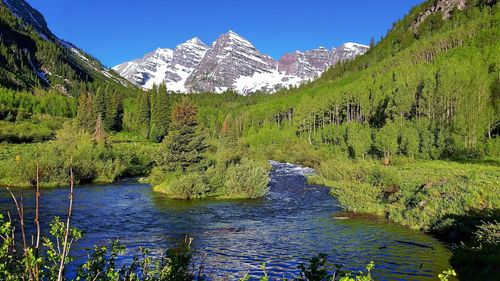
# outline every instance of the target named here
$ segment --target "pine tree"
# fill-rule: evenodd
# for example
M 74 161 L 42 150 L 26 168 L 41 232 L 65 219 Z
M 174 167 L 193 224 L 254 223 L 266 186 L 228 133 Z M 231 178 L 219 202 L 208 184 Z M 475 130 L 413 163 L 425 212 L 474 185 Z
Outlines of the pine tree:
M 96 120 L 96 116 L 94 110 L 94 105 L 92 97 L 89 93 L 85 92 L 80 94 L 78 104 L 76 121 L 78 126 L 85 130 L 87 132 L 92 133 L 95 128 Z
M 205 141 L 205 132 L 199 127 L 197 117 L 198 108 L 185 97 L 180 104 L 174 108 L 171 118 L 171 130 L 169 135 L 162 141 L 162 153 L 158 162 L 164 171 L 173 172 L 199 171 L 205 169 L 204 162 L 205 158 L 204 154 L 207 148 Z
M 370 40 L 370 45 L 369 46 L 371 50 L 374 46 L 375 48 L 375 40 L 373 36 L 372 36 Z
M 135 113 L 134 123 L 135 131 L 145 138 L 149 138 L 150 128 L 150 107 L 149 96 L 148 92 L 143 91 L 143 92 L 139 94 L 136 98 L 137 110 Z
M 106 111 L 105 128 L 112 131 L 118 132 L 122 130 L 123 126 L 123 116 L 124 112 L 122 95 L 118 93 L 112 93 L 108 99 L 109 101 L 106 107 Z
M 107 117 L 105 116 L 106 110 L 106 93 L 103 91 L 102 91 L 100 87 L 98 87 L 95 93 L 94 104 L 94 111 L 97 117 L 100 113 L 103 120 Z
M 162 83 L 158 88 L 154 87 L 151 92 L 151 123 L 150 140 L 157 142 L 161 142 L 167 134 L 170 116 L 169 105 L 169 97 L 167 93 L 167 89 L 165 83 Z
M 106 136 L 104 126 L 102 119 L 102 115 L 100 114 L 99 113 L 96 122 L 95 130 L 93 135 L 95 139 L 98 143 L 104 143 L 106 138 Z
M 240 162 L 242 157 L 242 147 L 239 142 L 239 136 L 237 128 L 235 128 L 234 122 L 231 114 L 228 114 L 225 119 L 219 134 L 219 144 L 217 152 L 217 164 L 222 165 L 224 169 L 228 167 L 232 164 L 236 164 Z

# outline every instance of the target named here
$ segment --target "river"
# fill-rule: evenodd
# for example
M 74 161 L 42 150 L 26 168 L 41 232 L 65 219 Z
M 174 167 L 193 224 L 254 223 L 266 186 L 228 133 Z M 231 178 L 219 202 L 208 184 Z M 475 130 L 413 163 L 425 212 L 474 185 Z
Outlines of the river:
M 86 255 L 86 250 L 94 245 L 106 245 L 116 238 L 127 246 L 125 261 L 141 246 L 151 249 L 154 254 L 160 254 L 166 247 L 174 246 L 187 235 L 193 237 L 193 247 L 199 255 L 206 254 L 206 272 L 212 280 L 227 277 L 231 280 L 248 272 L 253 276 L 261 276 L 260 264 L 266 262 L 269 275 L 273 277 L 289 277 L 296 272 L 299 264 L 320 253 L 328 254 L 330 261 L 356 271 L 363 269 L 372 260 L 376 265 L 373 275 L 379 280 L 435 280 L 438 273 L 450 267 L 448 263 L 450 252 L 445 245 L 428 235 L 379 220 L 357 219 L 339 220 L 334 217 L 343 211 L 337 200 L 329 195 L 328 188 L 306 184 L 304 175 L 313 171 L 295 165 L 273 162 L 269 194 L 264 199 L 227 201 L 214 200 L 204 201 L 183 201 L 171 200 L 151 191 L 151 186 L 125 181 L 110 185 L 97 185 L 76 187 L 72 225 L 84 231 L 84 238 L 75 244 L 72 253 L 77 265 Z M 42 189 L 40 201 L 42 228 L 46 230 L 50 218 L 57 215 L 64 218 L 68 203 L 68 188 Z M 34 189 L 24 189 L 23 194 L 27 220 L 31 220 L 34 204 Z M 0 192 L 0 211 L 13 210 L 11 199 L 3 188 Z M 22 190 L 16 189 L 15 193 L 19 196 Z

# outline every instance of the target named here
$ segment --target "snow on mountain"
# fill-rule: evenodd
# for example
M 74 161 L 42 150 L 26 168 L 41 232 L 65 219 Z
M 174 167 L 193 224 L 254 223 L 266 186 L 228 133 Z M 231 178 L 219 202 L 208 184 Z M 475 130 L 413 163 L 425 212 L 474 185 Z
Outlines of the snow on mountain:
M 232 31 L 220 36 L 213 44 L 199 64 L 196 69 L 186 81 L 186 87 L 189 92 L 211 92 L 223 89 L 231 89 L 238 78 L 251 76 L 261 73 L 272 73 L 277 67 L 276 62 L 270 57 L 261 53 L 248 41 Z
M 173 57 L 173 50 L 159 48 L 154 51 L 147 54 L 141 59 L 136 60 L 118 65 L 112 68 L 122 76 L 131 82 L 145 88 L 150 88 L 155 84 L 159 84 L 163 82 L 169 64 Z
M 174 52 L 173 57 L 165 73 L 165 81 L 169 90 L 177 92 L 185 92 L 187 91 L 185 87 L 186 81 L 193 72 L 210 48 L 202 42 L 199 38 L 194 38 L 184 43 L 177 46 Z
M 318 76 L 332 65 L 331 60 L 331 53 L 327 48 L 320 47 L 320 48 L 304 52 L 296 51 L 293 53 L 286 54 L 279 60 L 278 65 L 278 69 L 280 72 L 284 72 L 288 75 L 299 77 L 305 80 L 318 77 Z
M 195 69 L 202 59 L 209 48 L 199 38 L 194 38 L 184 43 L 177 46 L 175 50 L 159 48 L 152 52 L 145 55 L 143 58 L 123 63 L 114 67 L 113 70 L 117 71 L 120 75 L 137 85 L 148 89 L 165 82 L 169 90 L 180 92 L 186 92 L 185 83 L 187 79 Z
M 337 48 L 334 48 L 331 53 L 331 65 L 334 65 L 340 62 L 342 62 L 354 59 L 355 57 L 363 54 L 367 52 L 369 48 L 370 47 L 365 45 L 349 42 L 344 44 Z
M 237 78 L 232 88 L 237 92 L 243 95 L 245 95 L 256 92 L 261 92 L 272 93 L 277 91 L 283 88 L 287 88 L 292 86 L 296 87 L 305 81 L 302 78 L 295 76 L 288 75 L 284 73 L 277 70 L 273 70 L 272 72 L 266 72 L 256 73 L 251 76 L 241 76 Z
M 159 49 L 141 58 L 112 67 L 121 75 L 133 83 L 145 88 L 151 88 L 155 84 L 166 83 L 169 90 L 182 93 L 191 92 L 195 93 L 206 92 L 223 92 L 227 90 L 234 90 L 241 94 L 248 94 L 259 91 L 272 93 L 280 89 L 298 85 L 318 77 L 330 67 L 340 62 L 352 59 L 368 51 L 368 46 L 354 43 L 347 43 L 331 50 L 322 47 L 304 52 L 298 51 L 284 55 L 278 62 L 269 56 L 262 53 L 250 42 L 233 31 L 229 31 L 221 36 L 210 46 L 205 45 L 200 39 L 194 38 L 176 47 L 173 51 L 169 49 Z

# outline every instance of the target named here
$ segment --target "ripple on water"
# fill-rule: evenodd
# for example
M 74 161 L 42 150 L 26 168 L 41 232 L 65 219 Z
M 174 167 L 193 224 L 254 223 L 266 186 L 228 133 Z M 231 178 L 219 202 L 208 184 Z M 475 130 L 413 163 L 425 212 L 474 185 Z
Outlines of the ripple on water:
M 85 250 L 95 244 L 104 245 L 117 238 L 128 246 L 125 261 L 137 252 L 136 248 L 140 246 L 150 248 L 153 255 L 160 256 L 166 247 L 173 246 L 188 235 L 194 238 L 193 245 L 197 252 L 206 254 L 206 269 L 212 278 L 242 276 L 246 271 L 255 276 L 261 275 L 260 264 L 266 262 L 270 277 L 281 277 L 285 274 L 297 274 L 297 265 L 315 255 L 323 252 L 329 255 L 331 262 L 347 265 L 347 269 L 360 270 L 372 259 L 376 264 L 375 277 L 381 280 L 433 280 L 437 274 L 448 267 L 449 251 L 440 243 L 427 235 L 382 222 L 357 219 L 349 220 L 335 220 L 334 215 L 342 212 L 339 202 L 330 196 L 327 188 L 307 184 L 304 176 L 313 173 L 312 169 L 289 164 L 270 162 L 273 166 L 269 195 L 263 200 L 213 201 L 195 201 L 187 202 L 171 200 L 152 192 L 150 186 L 127 182 L 103 186 L 87 186 L 77 188 L 73 224 L 85 231 L 85 237 L 75 245 L 73 253 L 79 262 L 85 257 Z M 56 215 L 64 216 L 67 206 L 67 189 L 42 190 L 41 204 L 42 208 L 42 228 L 47 229 L 48 219 Z M 8 194 L 0 190 L 0 208 L 2 212 L 12 208 Z M 25 191 L 26 217 L 31 216 L 34 203 L 29 191 Z M 430 247 L 420 247 L 416 245 L 426 245 Z

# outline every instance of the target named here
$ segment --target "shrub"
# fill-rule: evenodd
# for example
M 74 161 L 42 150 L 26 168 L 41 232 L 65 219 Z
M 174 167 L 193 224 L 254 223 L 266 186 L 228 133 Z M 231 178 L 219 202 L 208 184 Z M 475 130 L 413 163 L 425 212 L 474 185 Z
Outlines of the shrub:
M 478 227 L 478 229 L 474 234 L 474 238 L 481 246 L 488 245 L 500 245 L 500 223 L 496 221 L 495 221 L 491 223 L 484 223 Z
M 0 121 L 0 142 L 17 143 L 25 143 L 40 142 L 49 140 L 53 138 L 54 132 L 51 128 L 47 127 L 45 124 L 37 124 L 29 122 L 25 122 L 13 123 Z
M 166 176 L 164 182 L 158 186 L 154 188 L 155 191 L 166 194 L 168 197 L 176 199 L 200 199 L 205 198 L 208 194 L 210 190 L 209 186 L 206 183 L 204 178 L 201 174 L 195 173 L 182 174 L 178 173 L 171 173 Z
M 240 164 L 233 165 L 227 169 L 224 185 L 224 194 L 231 196 L 240 196 L 247 198 L 259 198 L 265 196 L 269 189 L 268 185 L 269 179 L 267 170 L 259 166 L 256 162 L 244 159 Z
M 207 180 L 207 182 L 211 190 L 215 191 L 217 193 L 221 192 L 224 186 L 225 180 L 225 168 L 220 165 L 216 165 L 218 166 L 213 166 L 208 169 L 205 173 L 205 176 Z

